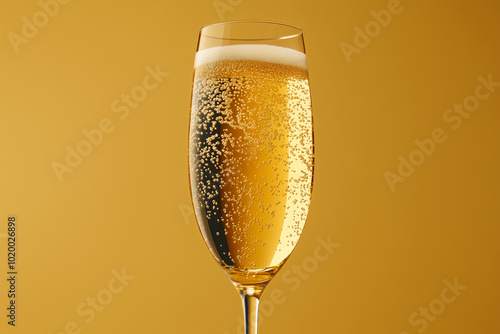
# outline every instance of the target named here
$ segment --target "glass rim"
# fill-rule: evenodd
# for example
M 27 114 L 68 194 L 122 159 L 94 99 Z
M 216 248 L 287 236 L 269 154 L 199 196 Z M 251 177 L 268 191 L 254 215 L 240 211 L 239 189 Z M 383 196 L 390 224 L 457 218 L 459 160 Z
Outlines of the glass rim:
M 259 20 L 234 20 L 232 21 L 220 22 L 211 24 L 204 26 L 200 30 L 200 36 L 207 38 L 222 40 L 247 41 L 260 41 L 279 40 L 283 40 L 297 37 L 302 35 L 303 33 L 302 29 L 296 26 L 286 23 L 279 22 L 275 21 Z M 232 38 L 213 36 L 209 34 L 205 34 L 204 31 L 208 28 L 220 25 L 239 24 L 241 23 L 253 23 L 274 25 L 291 28 L 297 31 L 295 34 L 289 34 L 285 36 L 276 37 L 272 38 Z

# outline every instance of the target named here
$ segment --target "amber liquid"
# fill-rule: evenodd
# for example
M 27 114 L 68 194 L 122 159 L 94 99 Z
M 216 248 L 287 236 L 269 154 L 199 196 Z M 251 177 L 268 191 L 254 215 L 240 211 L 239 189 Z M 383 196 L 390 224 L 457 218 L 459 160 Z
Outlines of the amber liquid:
M 192 198 L 200 230 L 209 249 L 233 282 L 243 284 L 256 284 L 269 281 L 287 259 L 299 239 L 307 216 L 313 182 L 313 124 L 307 70 L 298 67 L 258 61 L 227 60 L 201 65 L 195 69 L 190 127 L 189 151 L 190 177 Z

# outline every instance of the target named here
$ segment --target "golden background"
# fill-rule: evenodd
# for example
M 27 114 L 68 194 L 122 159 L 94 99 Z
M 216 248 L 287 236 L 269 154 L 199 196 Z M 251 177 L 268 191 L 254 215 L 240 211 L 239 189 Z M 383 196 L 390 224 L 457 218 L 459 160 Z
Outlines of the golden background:
M 187 136 L 193 63 L 199 27 L 224 20 L 263 19 L 290 23 L 303 28 L 309 65 L 315 123 L 317 162 L 312 208 L 304 233 L 293 255 L 262 296 L 260 333 L 500 334 L 500 2 L 496 0 L 467 1 L 395 0 L 352 1 L 260 0 L 134 1 L 0 0 L 0 318 L 1 334 L 141 333 L 195 333 L 240 334 L 242 313 L 239 297 L 206 248 L 192 215 L 187 176 Z M 7 217 L 16 216 L 18 252 L 16 327 L 7 325 Z M 80 159 L 70 154 L 70 167 L 65 160 L 70 150 L 84 152 Z M 471 111 L 454 112 L 464 103 Z

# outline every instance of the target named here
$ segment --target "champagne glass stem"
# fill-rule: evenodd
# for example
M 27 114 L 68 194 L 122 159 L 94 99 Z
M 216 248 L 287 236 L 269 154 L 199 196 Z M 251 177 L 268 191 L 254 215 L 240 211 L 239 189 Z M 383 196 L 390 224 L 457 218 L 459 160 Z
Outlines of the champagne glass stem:
M 258 319 L 258 315 L 259 301 L 262 290 L 256 289 L 252 286 L 250 287 L 238 287 L 239 293 L 242 300 L 244 314 L 244 318 L 245 334 L 257 334 Z

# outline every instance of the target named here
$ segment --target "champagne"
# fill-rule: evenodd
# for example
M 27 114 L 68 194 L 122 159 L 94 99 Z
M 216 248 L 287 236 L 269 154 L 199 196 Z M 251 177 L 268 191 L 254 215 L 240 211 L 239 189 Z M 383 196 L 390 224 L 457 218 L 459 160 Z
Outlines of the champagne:
M 310 202 L 313 176 L 313 127 L 307 68 L 305 54 L 288 48 L 266 45 L 234 45 L 216 47 L 200 51 L 196 55 L 190 126 L 190 179 L 193 203 L 200 230 L 209 249 L 233 282 L 241 284 L 254 284 L 269 281 L 287 259 L 298 241 L 306 219 Z

